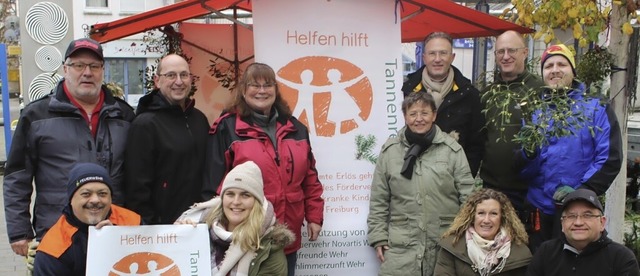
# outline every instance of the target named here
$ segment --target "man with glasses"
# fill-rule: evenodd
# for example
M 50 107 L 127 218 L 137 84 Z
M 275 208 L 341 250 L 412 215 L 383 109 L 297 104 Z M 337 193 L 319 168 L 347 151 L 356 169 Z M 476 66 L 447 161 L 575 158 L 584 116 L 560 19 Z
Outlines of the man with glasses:
M 426 92 L 432 95 L 435 99 L 437 111 L 436 125 L 443 131 L 453 137 L 464 149 L 473 177 L 478 172 L 484 151 L 484 142 L 486 134 L 483 129 L 485 122 L 481 110 L 480 95 L 478 90 L 474 87 L 469 79 L 465 78 L 459 70 L 451 64 L 456 56 L 453 52 L 453 40 L 449 34 L 442 32 L 434 32 L 427 36 L 424 41 L 423 61 L 425 65 L 412 74 L 408 75 L 408 79 L 403 85 L 402 90 L 405 96 L 415 92 Z
M 125 186 L 127 207 L 141 215 L 144 221 L 149 224 L 171 224 L 194 203 L 206 200 L 200 197 L 202 188 L 206 141 L 209 129 L 209 124 L 204 114 L 195 107 L 195 101 L 189 97 L 192 89 L 192 78 L 187 61 L 179 55 L 171 54 L 161 59 L 154 77 L 155 89 L 140 99 L 136 112 L 136 117 L 132 124 L 129 134 L 126 152 L 126 179 Z
M 124 201 L 121 184 L 124 177 L 124 154 L 127 134 L 130 123 L 134 117 L 133 109 L 124 101 L 112 96 L 112 92 L 102 84 L 104 59 L 101 45 L 93 40 L 84 38 L 72 41 L 67 48 L 63 65 L 64 79 L 60 81 L 50 94 L 40 99 L 34 99 L 21 113 L 7 160 L 4 181 L 4 203 L 8 237 L 13 251 L 20 256 L 33 256 L 38 242 L 49 228 L 57 221 L 67 201 L 66 188 L 67 178 L 70 170 L 78 162 L 89 162 L 99 164 L 107 170 L 113 181 L 113 203 L 122 205 Z M 31 198 L 35 186 L 36 193 L 33 217 L 30 210 Z
M 593 191 L 586 189 L 579 189 L 566 196 L 563 203 L 561 220 L 563 236 L 543 243 L 534 255 L 528 269 L 527 274 L 531 276 L 583 275 L 616 276 L 620 275 L 635 276 L 640 275 L 640 269 L 637 261 L 632 251 L 624 246 L 613 241 L 607 237 L 605 226 L 607 220 L 603 213 L 603 208 L 597 196 Z
M 522 128 L 522 110 L 514 101 L 508 104 L 507 110 L 511 115 L 508 122 L 499 119 L 501 109 L 496 106 L 491 106 L 486 102 L 482 102 L 487 110 L 486 116 L 487 126 L 487 138 L 484 149 L 484 156 L 480 173 L 484 187 L 500 191 L 507 195 L 523 223 L 528 226 L 529 213 L 524 205 L 528 187 L 527 181 L 519 176 L 520 168 L 515 165 L 515 152 L 519 151 L 520 145 L 512 141 L 513 137 Z M 499 91 L 508 91 L 516 96 L 532 89 L 536 90 L 543 86 L 542 80 L 537 76 L 532 74 L 526 68 L 526 60 L 529 50 L 522 35 L 514 31 L 507 31 L 497 37 L 495 45 L 495 60 L 499 71 L 494 77 L 494 82 L 483 90 L 483 94 L 492 93 Z M 505 101 L 502 97 L 498 102 Z

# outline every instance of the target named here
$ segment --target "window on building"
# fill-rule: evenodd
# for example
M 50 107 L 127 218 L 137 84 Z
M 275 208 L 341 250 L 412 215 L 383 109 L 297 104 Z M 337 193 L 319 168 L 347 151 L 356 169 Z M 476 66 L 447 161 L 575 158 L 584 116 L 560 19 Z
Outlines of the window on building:
M 86 7 L 108 7 L 108 0 L 86 0 Z
M 145 1 L 135 0 L 120 0 L 120 2 L 121 12 L 130 13 L 137 13 L 145 11 Z
M 135 107 L 140 97 L 141 97 L 145 94 L 144 87 L 144 82 L 140 72 L 144 70 L 146 66 L 146 59 L 134 58 L 107 58 L 105 65 L 105 82 L 114 82 L 123 89 L 125 98 L 129 104 Z

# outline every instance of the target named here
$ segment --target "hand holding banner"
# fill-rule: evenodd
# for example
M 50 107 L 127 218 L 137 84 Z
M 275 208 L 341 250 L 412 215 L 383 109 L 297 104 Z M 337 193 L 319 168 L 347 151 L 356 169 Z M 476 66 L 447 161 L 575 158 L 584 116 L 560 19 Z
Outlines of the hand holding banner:
M 191 225 L 164 225 L 142 226 L 106 226 L 98 230 L 93 226 L 89 228 L 89 235 L 87 257 L 87 275 L 107 275 L 111 276 L 124 275 L 205 275 L 210 274 L 211 266 L 209 238 L 206 224 L 200 224 L 195 227 Z

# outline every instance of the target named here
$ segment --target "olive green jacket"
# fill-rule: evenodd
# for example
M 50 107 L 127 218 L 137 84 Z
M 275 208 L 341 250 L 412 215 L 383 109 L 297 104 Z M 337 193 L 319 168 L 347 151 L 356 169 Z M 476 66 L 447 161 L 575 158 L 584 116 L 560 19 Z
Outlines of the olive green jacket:
M 462 147 L 451 137 L 434 125 L 436 133 L 431 146 L 417 158 L 414 169 L 412 179 L 407 179 L 400 173 L 409 145 L 404 134 L 406 127 L 400 130 L 397 137 L 391 138 L 384 144 L 378 158 L 372 182 L 368 220 L 368 242 L 373 247 L 387 245 L 391 248 L 385 252 L 385 259 L 380 268 L 380 275 L 398 275 L 399 270 L 405 275 L 432 275 L 439 238 L 449 226 L 458 212 L 461 205 L 472 190 L 474 182 Z
M 512 141 L 514 135 L 518 133 L 522 126 L 523 113 L 520 106 L 513 102 L 509 103 L 507 109 L 511 116 L 509 121 L 503 123 L 497 119 L 500 111 L 493 107 L 487 106 L 487 94 L 497 89 L 502 90 L 508 90 L 514 93 L 524 93 L 530 89 L 539 90 L 544 84 L 538 76 L 534 75 L 527 71 L 525 71 L 514 80 L 510 81 L 503 81 L 497 74 L 495 82 L 482 91 L 482 105 L 488 110 L 486 114 L 487 140 L 485 144 L 485 150 L 480 175 L 483 181 L 495 187 L 506 189 L 522 190 L 526 190 L 528 186 L 526 181 L 520 178 L 520 168 L 516 167 L 515 156 L 517 151 L 519 154 L 520 145 Z
M 460 239 L 454 246 L 453 241 L 453 235 L 443 239 L 439 244 L 441 247 L 438 254 L 434 275 L 443 276 L 473 276 L 480 275 L 474 268 L 468 255 L 466 243 L 464 239 Z M 516 276 L 525 275 L 528 266 L 532 256 L 529 249 L 525 244 L 518 245 L 511 243 L 511 251 L 504 268 L 500 271 L 489 275 L 512 276 Z
M 286 256 L 284 253 L 284 247 L 295 241 L 295 235 L 282 224 L 276 224 L 271 232 L 270 232 L 263 237 L 261 241 L 260 249 L 256 251 L 256 256 L 251 263 L 249 270 L 249 276 L 255 276 L 259 275 L 264 276 L 287 276 L 287 261 Z

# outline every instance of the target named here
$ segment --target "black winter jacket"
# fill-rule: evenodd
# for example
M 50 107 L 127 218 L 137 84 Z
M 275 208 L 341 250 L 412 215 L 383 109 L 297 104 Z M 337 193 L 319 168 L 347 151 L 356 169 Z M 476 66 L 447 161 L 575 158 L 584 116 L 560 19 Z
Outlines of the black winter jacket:
M 193 203 L 208 200 L 200 197 L 203 182 L 202 178 L 205 158 L 205 150 L 209 127 L 207 119 L 203 113 L 194 107 L 195 101 L 188 101 L 184 112 L 179 105 L 171 105 L 161 94 L 158 89 L 142 97 L 137 108 L 137 116 L 133 122 L 129 133 L 126 154 L 126 179 L 125 186 L 127 207 L 141 215 L 146 224 L 171 224 Z
M 451 135 L 454 131 L 458 133 L 458 138 L 452 135 L 463 148 L 465 152 L 473 177 L 475 177 L 477 173 L 483 158 L 486 133 L 484 129 L 485 123 L 485 118 L 481 112 L 483 108 L 480 101 L 480 92 L 474 87 L 469 79 L 465 78 L 459 70 L 453 66 L 450 67 L 454 72 L 454 88 L 445 97 L 437 111 L 436 124 L 442 131 Z M 405 96 L 415 91 L 413 90 L 422 82 L 422 73 L 425 67 L 425 65 L 415 72 L 408 75 L 408 79 L 403 85 L 402 90 Z M 426 91 L 422 84 L 419 91 Z
M 555 276 L 582 275 L 605 276 L 636 276 L 640 275 L 640 269 L 637 261 L 632 251 L 624 246 L 613 241 L 607 237 L 605 230 L 600 239 L 587 245 L 581 253 L 577 254 L 568 249 L 563 249 L 567 242 L 565 236 L 544 242 L 537 250 L 529 266 L 527 273 L 528 276 Z
M 124 101 L 113 96 L 106 86 L 102 86 L 104 100 L 99 115 L 98 129 L 94 139 L 88 124 L 79 109 L 71 103 L 63 87 L 64 80 L 61 80 L 50 94 L 27 105 L 22 112 L 14 135 L 6 165 L 4 181 L 4 204 L 9 242 L 34 238 L 40 240 L 59 217 L 68 200 L 67 187 L 68 173 L 77 162 L 89 162 L 98 164 L 106 168 L 113 182 L 113 204 L 124 204 L 122 183 L 124 179 L 124 155 L 128 130 L 135 115 L 132 108 Z M 36 194 L 32 217 L 29 217 L 31 198 L 35 188 Z

